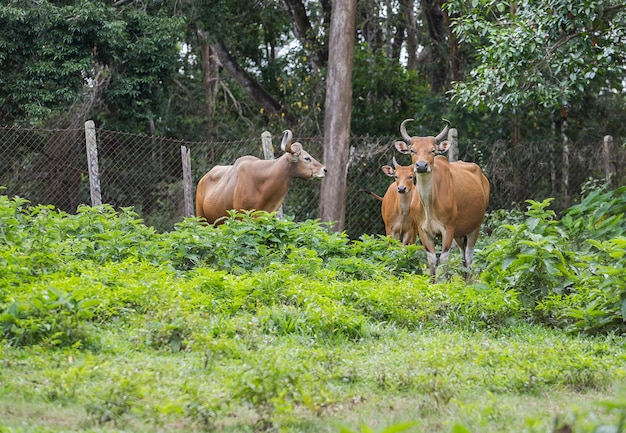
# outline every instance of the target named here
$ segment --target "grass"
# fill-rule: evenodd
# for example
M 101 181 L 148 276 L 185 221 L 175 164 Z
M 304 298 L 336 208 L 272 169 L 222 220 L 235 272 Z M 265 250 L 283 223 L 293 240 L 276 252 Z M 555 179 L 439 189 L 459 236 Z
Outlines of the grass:
M 271 416 L 273 427 L 296 432 L 337 432 L 337 422 L 352 425 L 386 426 L 414 420 L 419 425 L 406 431 L 449 432 L 457 423 L 474 432 L 545 431 L 558 419 L 572 419 L 578 413 L 608 417 L 595 402 L 619 397 L 626 372 L 626 353 L 618 338 L 577 338 L 538 326 L 514 324 L 499 330 L 467 331 L 457 327 L 429 327 L 409 332 L 389 326 L 382 327 L 379 337 L 367 341 L 329 345 L 301 337 L 274 337 L 250 331 L 256 337 L 244 342 L 229 341 L 204 351 L 170 353 L 129 345 L 128 334 L 111 329 L 104 338 L 107 349 L 97 354 L 72 350 L 50 352 L 36 347 L 3 350 L 0 399 L 0 418 L 6 431 L 146 431 L 196 431 L 205 429 L 228 432 L 252 432 L 260 418 Z M 266 408 L 271 414 L 256 409 L 287 389 L 296 394 L 297 404 Z M 232 389 L 246 389 L 243 400 L 254 404 L 233 404 Z M 243 386 L 255 382 L 258 396 Z M 274 393 L 271 388 L 273 382 L 286 384 Z

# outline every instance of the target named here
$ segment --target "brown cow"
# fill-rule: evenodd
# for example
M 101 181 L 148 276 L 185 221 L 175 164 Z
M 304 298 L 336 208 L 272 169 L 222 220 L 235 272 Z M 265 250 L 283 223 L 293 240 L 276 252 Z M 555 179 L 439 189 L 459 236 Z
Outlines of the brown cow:
M 435 250 L 435 238 L 440 234 L 442 238 L 441 254 L 439 259 L 445 270 L 453 240 L 459 246 L 466 278 L 469 277 L 469 271 L 473 258 L 474 249 L 488 204 L 490 188 L 489 182 L 477 164 L 460 161 L 451 163 L 443 156 L 435 154 L 447 152 L 451 143 L 442 140 L 447 135 L 450 125 L 447 119 L 445 128 L 435 137 L 410 137 L 406 131 L 406 124 L 414 119 L 405 119 L 400 127 L 401 136 L 408 142 L 399 141 L 395 143 L 396 149 L 403 153 L 411 155 L 414 166 L 418 194 L 415 193 L 411 208 L 421 241 L 427 252 L 431 278 L 435 276 L 437 261 Z
M 210 223 L 220 223 L 222 218 L 227 216 L 229 210 L 257 210 L 273 212 L 279 209 L 287 193 L 294 178 L 312 179 L 324 177 L 327 171 L 325 167 L 302 148 L 301 144 L 297 142 L 292 144 L 293 133 L 289 130 L 284 130 L 281 148 L 285 153 L 275 160 L 263 160 L 249 155 L 238 158 L 233 165 L 221 166 L 215 166 L 199 181 L 196 193 L 196 216 L 203 218 Z
M 386 175 L 396 179 L 389 186 L 383 198 L 368 190 L 361 190 L 382 202 L 381 209 L 382 217 L 385 225 L 386 235 L 392 238 L 401 241 L 405 246 L 416 242 L 417 231 L 414 225 L 410 212 L 412 197 L 415 188 L 414 173 L 413 166 L 399 166 L 394 156 L 393 161 L 393 167 L 387 165 L 382 166 L 382 170 Z

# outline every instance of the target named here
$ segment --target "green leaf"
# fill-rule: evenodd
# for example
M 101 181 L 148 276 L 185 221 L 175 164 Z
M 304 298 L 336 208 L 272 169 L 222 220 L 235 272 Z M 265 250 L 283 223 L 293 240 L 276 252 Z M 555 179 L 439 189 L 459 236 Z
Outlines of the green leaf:
M 452 428 L 451 433 L 471 433 L 470 430 L 463 426 L 457 423 Z

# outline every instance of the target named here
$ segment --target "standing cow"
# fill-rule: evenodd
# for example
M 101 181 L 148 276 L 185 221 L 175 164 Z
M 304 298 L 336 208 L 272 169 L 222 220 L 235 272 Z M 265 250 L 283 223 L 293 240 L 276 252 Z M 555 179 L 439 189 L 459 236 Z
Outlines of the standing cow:
M 480 229 L 489 201 L 490 184 L 477 164 L 460 161 L 451 163 L 443 156 L 436 154 L 446 152 L 451 144 L 443 140 L 451 126 L 447 120 L 445 128 L 435 137 L 411 137 L 406 130 L 406 124 L 414 119 L 406 119 L 401 123 L 400 130 L 402 137 L 407 141 L 396 141 L 395 146 L 398 151 L 411 155 L 416 175 L 416 183 L 418 194 L 414 194 L 411 208 L 420 239 L 427 252 L 431 278 L 436 277 L 437 257 L 435 250 L 435 239 L 439 234 L 442 238 L 442 245 L 439 260 L 445 270 L 453 240 L 459 246 L 466 278 L 469 278 L 469 271 L 473 258 L 474 248 L 479 235 Z
M 258 210 L 272 212 L 279 210 L 294 178 L 311 179 L 325 177 L 327 169 L 307 152 L 303 148 L 300 142 L 292 143 L 293 133 L 289 130 L 284 130 L 282 139 L 281 148 L 285 153 L 277 159 L 271 160 L 263 160 L 249 155 L 238 158 L 233 165 L 221 166 L 215 166 L 199 181 L 196 193 L 196 216 L 203 218 L 210 223 L 219 224 L 222 218 L 227 216 L 229 210 Z
M 381 212 L 385 227 L 386 235 L 392 238 L 401 241 L 405 246 L 416 242 L 417 232 L 410 211 L 413 194 L 415 190 L 415 173 L 412 165 L 408 166 L 399 166 L 394 156 L 393 161 L 393 167 L 386 165 L 382 167 L 382 171 L 388 176 L 394 178 L 394 182 L 390 184 L 384 196 L 381 197 L 373 192 L 362 189 L 362 191 L 381 201 Z

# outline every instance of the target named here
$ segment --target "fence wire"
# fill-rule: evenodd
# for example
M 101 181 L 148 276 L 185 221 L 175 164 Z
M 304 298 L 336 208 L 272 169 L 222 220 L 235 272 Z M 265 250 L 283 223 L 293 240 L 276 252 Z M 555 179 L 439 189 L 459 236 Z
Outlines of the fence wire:
M 191 142 L 162 137 L 117 132 L 97 128 L 97 138 L 102 200 L 116 208 L 131 207 L 150 225 L 161 231 L 169 230 L 184 217 L 183 179 L 180 145 L 190 148 L 193 182 L 197 182 L 213 165 L 229 164 L 242 155 L 253 155 L 263 159 L 261 135 L 231 142 Z M 505 140 L 492 143 L 467 142 L 460 138 L 459 151 L 461 160 L 477 162 L 484 170 L 491 183 L 490 209 L 523 208 L 525 199 L 541 200 L 554 196 L 553 207 L 557 210 L 565 208 L 577 200 L 582 184 L 590 178 L 602 179 L 606 175 L 602 151 L 602 134 L 595 143 L 571 143 L 565 152 L 562 143 L 525 143 L 517 149 Z M 51 204 L 62 211 L 73 213 L 80 204 L 90 204 L 89 182 L 84 129 L 28 129 L 1 127 L 0 132 L 0 186 L 4 187 L 0 194 L 25 198 L 33 204 Z M 390 164 L 394 156 L 401 165 L 410 165 L 410 157 L 397 153 L 392 144 L 400 137 L 377 137 L 360 136 L 351 138 L 347 178 L 346 231 L 350 237 L 357 238 L 363 234 L 384 234 L 379 202 L 359 190 L 366 189 L 382 195 L 392 181 L 380 168 Z M 320 180 L 304 181 L 296 178 L 283 204 L 284 213 L 299 221 L 318 218 Z M 610 160 L 616 174 L 612 181 L 615 186 L 623 184 L 626 153 L 623 145 L 617 139 Z M 319 137 L 298 137 L 296 132 L 294 139 L 301 142 L 306 150 L 318 160 L 323 161 L 323 139 Z M 280 155 L 280 133 L 273 140 L 275 157 Z

